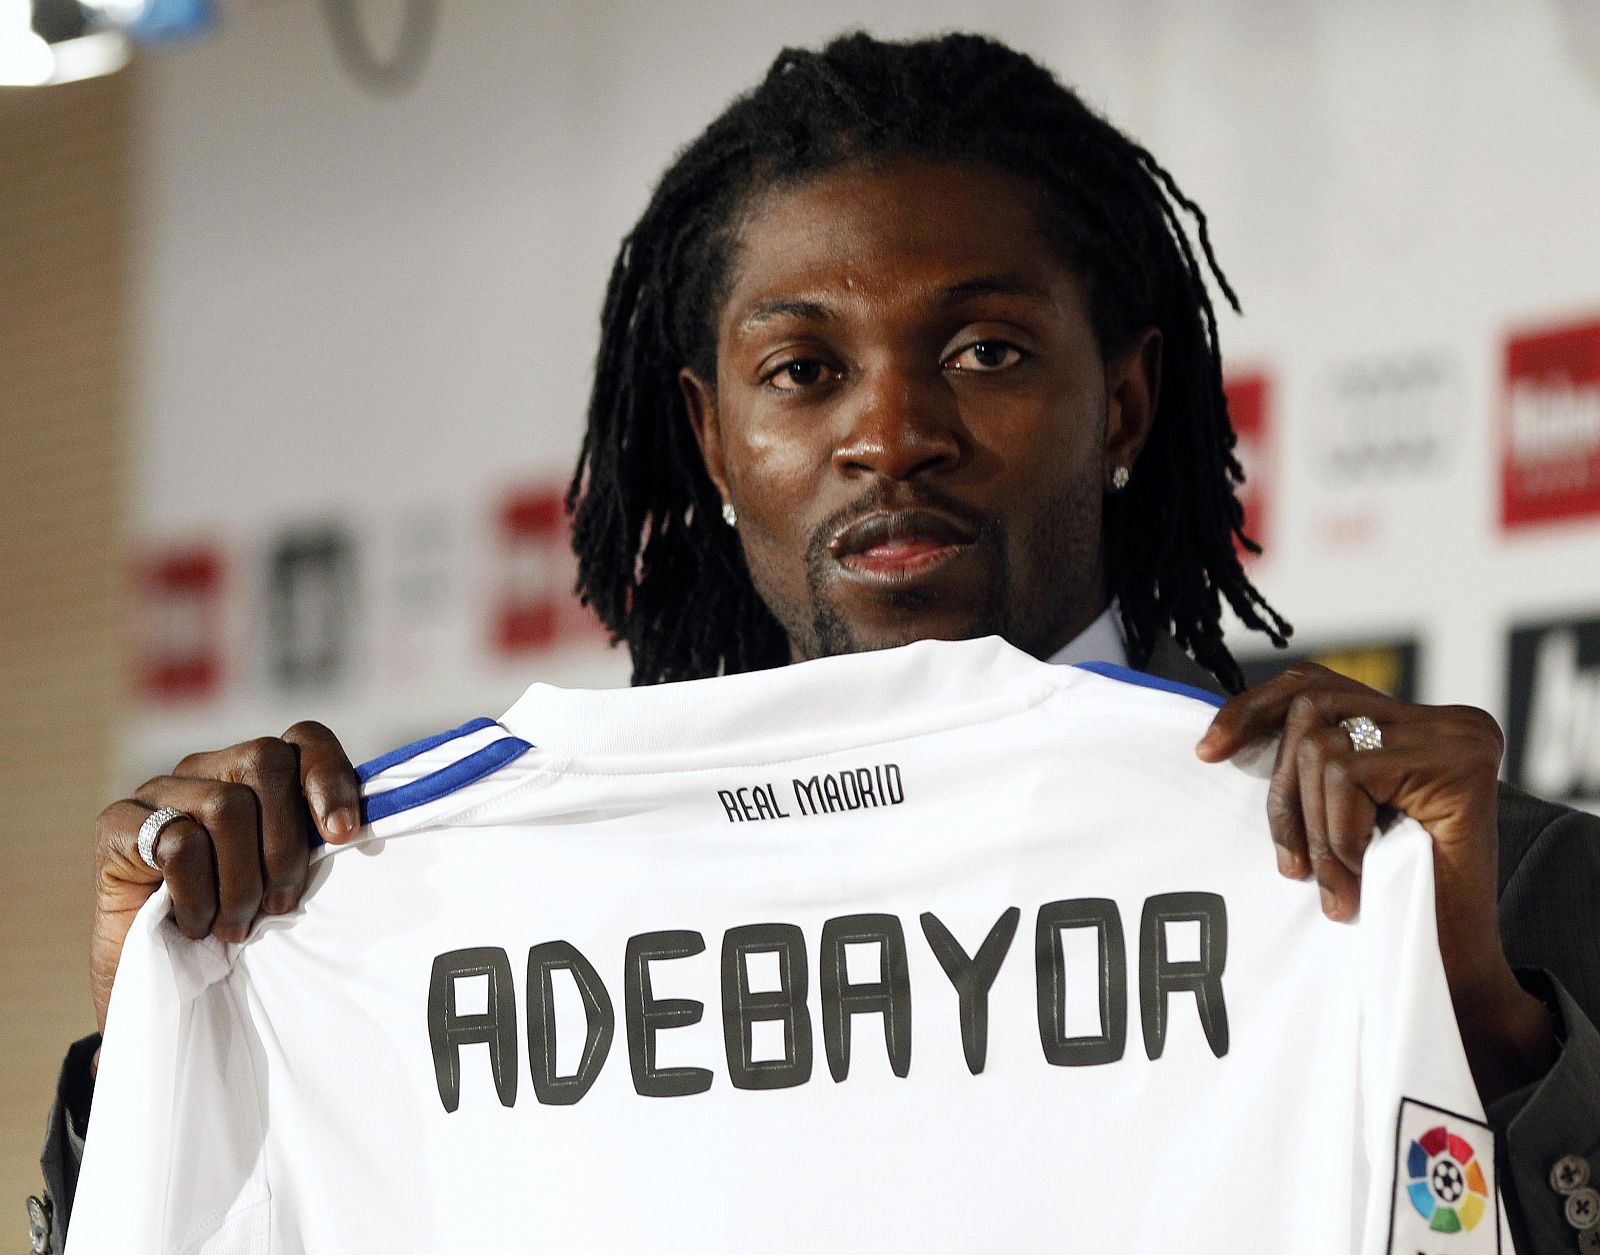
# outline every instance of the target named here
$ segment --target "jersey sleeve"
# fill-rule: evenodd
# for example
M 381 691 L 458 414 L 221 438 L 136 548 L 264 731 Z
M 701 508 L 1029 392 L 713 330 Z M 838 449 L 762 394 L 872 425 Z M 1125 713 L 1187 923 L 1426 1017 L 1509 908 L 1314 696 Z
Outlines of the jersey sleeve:
M 361 787 L 362 818 L 373 836 L 387 837 L 429 826 L 468 809 L 500 790 L 512 778 L 526 773 L 507 772 L 535 747 L 490 718 L 479 718 L 447 731 L 404 745 L 355 768 Z
M 95 1099 L 67 1244 L 67 1255 L 91 1255 L 112 1251 L 130 1255 L 266 1255 L 270 1242 L 270 1191 L 265 1168 L 264 1125 L 254 1049 L 229 982 L 229 948 L 211 937 L 197 942 L 184 938 L 170 919 L 170 899 L 163 888 L 143 906 L 124 944 L 102 1044 Z
M 253 1023 L 232 960 L 239 950 L 210 938 L 191 942 L 170 921 L 170 897 L 162 888 L 143 907 L 125 942 L 109 1012 L 90 1126 L 68 1240 L 68 1254 L 178 1252 L 188 1255 L 265 1255 L 274 1247 L 270 1173 L 266 1145 L 263 1052 L 258 1033 L 272 1030 Z M 528 774 L 508 771 L 532 746 L 492 720 L 480 719 L 397 749 L 358 768 L 365 821 L 372 836 L 383 837 L 418 830 L 491 801 Z
M 1413 821 L 1403 820 L 1375 838 L 1363 862 L 1359 948 L 1362 997 L 1361 1055 L 1363 1140 L 1368 1189 L 1364 1253 L 1434 1251 L 1444 1239 L 1453 1255 L 1512 1255 L 1514 1250 L 1497 1183 L 1494 1138 L 1469 1070 L 1438 948 L 1431 837 Z

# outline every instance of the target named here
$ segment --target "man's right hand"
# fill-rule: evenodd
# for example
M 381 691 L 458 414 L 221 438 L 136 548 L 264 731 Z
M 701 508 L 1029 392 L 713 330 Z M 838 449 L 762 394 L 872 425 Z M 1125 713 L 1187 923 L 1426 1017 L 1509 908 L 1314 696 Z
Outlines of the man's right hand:
M 304 889 L 314 833 L 333 845 L 347 841 L 359 830 L 359 791 L 353 767 L 335 736 L 320 723 L 303 721 L 276 738 L 259 738 L 213 752 L 188 755 L 169 775 L 156 777 L 100 813 L 96 827 L 97 887 L 91 951 L 91 984 L 98 1025 L 103 1033 L 113 981 L 124 941 L 135 915 L 164 879 L 169 888 L 176 926 L 191 939 L 212 935 L 228 943 L 242 940 L 259 914 L 283 914 L 296 908 Z M 190 817 L 171 821 L 161 831 L 154 853 L 160 871 L 152 870 L 138 854 L 139 826 L 153 811 L 170 805 Z

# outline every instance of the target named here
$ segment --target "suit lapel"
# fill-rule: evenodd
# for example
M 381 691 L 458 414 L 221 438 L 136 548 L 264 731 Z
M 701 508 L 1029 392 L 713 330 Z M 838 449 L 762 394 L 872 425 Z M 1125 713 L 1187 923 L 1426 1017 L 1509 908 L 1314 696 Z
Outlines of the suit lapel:
M 1193 660 L 1169 634 L 1163 633 L 1156 639 L 1149 661 L 1142 670 L 1154 676 L 1199 688 L 1224 698 L 1230 696 L 1213 675 Z

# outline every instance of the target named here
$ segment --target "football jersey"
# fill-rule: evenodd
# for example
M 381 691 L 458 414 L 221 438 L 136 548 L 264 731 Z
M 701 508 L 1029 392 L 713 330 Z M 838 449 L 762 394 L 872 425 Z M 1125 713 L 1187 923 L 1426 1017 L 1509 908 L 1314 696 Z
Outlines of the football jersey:
M 314 853 L 308 891 L 294 915 L 261 919 L 242 945 L 183 939 L 160 892 L 134 922 L 115 985 L 68 1252 L 662 1251 L 735 1252 L 1059 1250 L 1465 1255 L 1507 1250 L 1489 1132 L 1466 1065 L 1437 948 L 1430 838 L 1409 820 L 1377 835 L 1366 857 L 1359 923 L 1327 922 L 1314 886 L 1277 875 L 1265 816 L 1270 754 L 1212 766 L 1194 755 L 1215 703 L 1206 694 L 1106 665 L 1049 667 L 992 638 L 833 658 L 758 673 L 632 690 L 579 692 L 535 684 L 509 712 L 400 749 L 362 768 L 369 828 L 351 844 Z

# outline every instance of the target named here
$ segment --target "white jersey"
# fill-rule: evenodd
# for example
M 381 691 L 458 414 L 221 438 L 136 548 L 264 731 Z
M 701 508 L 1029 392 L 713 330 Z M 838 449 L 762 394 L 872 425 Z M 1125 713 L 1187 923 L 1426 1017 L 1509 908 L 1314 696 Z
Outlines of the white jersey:
M 1376 838 L 1366 860 L 1360 923 L 1336 926 L 1319 915 L 1317 889 L 1276 875 L 1265 819 L 1267 763 L 1204 765 L 1193 750 L 1212 713 L 1205 695 L 1108 666 L 1050 668 L 993 639 L 841 657 L 749 675 L 625 691 L 577 692 L 536 685 L 506 714 L 387 755 L 364 770 L 371 831 L 350 846 L 317 851 L 304 904 L 293 917 L 263 919 L 241 946 L 183 940 L 157 894 L 129 934 L 110 1011 L 69 1253 L 462 1251 L 1144 1251 L 1461 1254 L 1507 1250 L 1488 1129 L 1469 1075 L 1436 947 L 1430 839 L 1408 820 Z

